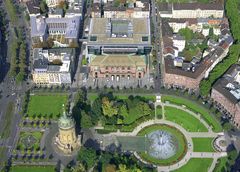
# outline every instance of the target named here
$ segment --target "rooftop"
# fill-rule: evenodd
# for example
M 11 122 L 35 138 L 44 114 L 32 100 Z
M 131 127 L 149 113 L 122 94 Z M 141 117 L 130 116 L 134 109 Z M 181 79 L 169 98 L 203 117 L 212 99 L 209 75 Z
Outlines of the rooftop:
M 146 61 L 145 63 L 146 58 L 143 54 L 142 56 L 136 55 L 130 55 L 122 54 L 124 55 L 118 54 L 107 54 L 103 55 L 95 55 L 94 54 L 93 59 L 90 64 L 92 66 L 98 66 L 102 67 L 113 66 L 123 66 L 127 67 L 130 66 L 134 67 L 139 66 L 145 67 L 146 65 Z
M 33 58 L 34 62 L 33 65 L 33 69 L 37 71 L 38 70 L 42 70 L 52 72 L 69 72 L 70 68 L 70 64 L 74 54 L 74 50 L 70 48 L 57 48 L 49 49 L 35 48 L 33 51 Z
M 149 19 L 145 18 L 141 18 L 123 19 L 117 19 L 97 18 L 92 18 L 90 24 L 89 40 L 89 44 L 141 44 L 145 45 L 151 43 L 150 30 L 150 23 Z
M 224 10 L 224 5 L 220 3 L 206 3 L 208 4 L 202 3 L 159 3 L 159 11 L 165 13 L 172 13 L 172 10 L 195 10 L 199 9 L 204 10 Z
M 236 65 L 232 65 L 223 77 L 218 80 L 214 85 L 213 88 L 215 89 L 222 94 L 230 101 L 235 104 L 238 104 L 236 103 L 240 102 L 240 65 L 238 64 L 234 64 Z
M 29 0 L 31 1 L 27 1 L 26 4 L 28 11 L 30 15 L 33 14 L 40 14 L 40 7 L 39 9 L 40 5 L 40 0 Z

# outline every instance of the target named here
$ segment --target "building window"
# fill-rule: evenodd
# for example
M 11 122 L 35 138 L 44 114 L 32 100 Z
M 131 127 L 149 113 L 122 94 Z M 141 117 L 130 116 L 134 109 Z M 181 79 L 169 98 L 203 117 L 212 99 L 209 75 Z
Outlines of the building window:
M 91 36 L 90 39 L 90 41 L 97 41 L 97 36 Z
M 142 39 L 143 42 L 147 42 L 148 40 L 148 36 L 143 36 Z
M 127 69 L 130 70 L 130 66 L 129 65 Z

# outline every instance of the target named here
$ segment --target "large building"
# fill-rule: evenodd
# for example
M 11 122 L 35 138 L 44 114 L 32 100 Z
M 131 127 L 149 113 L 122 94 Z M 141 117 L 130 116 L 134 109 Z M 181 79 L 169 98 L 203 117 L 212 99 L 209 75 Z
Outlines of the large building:
M 211 97 L 213 100 L 217 105 L 218 109 L 228 115 L 228 116 L 233 123 L 238 127 L 240 127 L 240 65 L 238 64 L 239 65 L 234 65 L 227 71 L 225 75 L 216 82 L 212 88 Z
M 43 49 L 37 48 L 33 50 L 33 68 L 32 73 L 33 83 L 34 83 L 38 85 L 45 85 L 49 86 L 54 85 L 70 85 L 72 80 L 72 73 L 74 70 L 74 55 L 75 57 L 74 49 L 67 48 L 59 49 Z
M 94 55 L 90 64 L 90 67 L 91 75 L 97 78 L 108 78 L 115 79 L 119 80 L 119 78 L 143 78 L 144 74 L 148 71 L 147 64 L 147 59 L 145 55 L 135 55 L 127 54 L 129 55 L 119 54 L 107 54 L 105 55 Z
M 151 45 L 150 24 L 150 20 L 146 18 L 142 19 L 118 19 L 96 18 L 92 18 L 90 22 L 89 36 L 87 46 L 88 56 L 91 56 L 91 54 L 112 53 L 128 53 L 147 54 L 151 52 Z
M 45 42 L 49 38 L 53 39 L 54 41 L 55 46 L 64 47 L 73 47 L 77 46 L 79 34 L 80 22 L 80 16 L 71 16 L 63 18 L 62 18 L 57 17 L 45 18 L 41 16 L 32 16 L 30 17 L 31 29 L 31 34 L 33 46 L 35 45 L 33 44 L 40 44 L 41 42 Z
M 142 78 L 148 70 L 148 56 L 151 51 L 151 45 L 150 26 L 149 19 L 145 18 L 139 19 L 134 18 L 128 19 L 118 19 L 96 18 L 92 18 L 90 23 L 89 36 L 87 46 L 87 56 L 89 63 L 91 76 L 96 78 L 101 77 L 117 77 L 115 78 L 123 77 L 128 78 L 126 77 Z
M 211 3 L 207 4 L 203 3 L 172 3 L 174 4 L 168 3 L 160 3 L 159 8 L 159 12 L 161 17 L 166 18 L 223 18 L 224 14 L 224 5 L 221 3 Z

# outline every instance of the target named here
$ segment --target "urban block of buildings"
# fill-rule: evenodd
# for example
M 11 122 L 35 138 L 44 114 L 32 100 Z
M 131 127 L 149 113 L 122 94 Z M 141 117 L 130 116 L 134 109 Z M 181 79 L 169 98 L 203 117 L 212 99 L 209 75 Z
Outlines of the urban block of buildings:
M 222 78 L 218 79 L 218 80 L 214 85 L 212 89 L 211 96 L 211 97 L 216 104 L 218 109 L 229 117 L 233 124 L 235 124 L 238 128 L 240 125 L 240 65 L 238 64 L 231 66 L 229 69 Z
M 184 16 L 179 13 L 178 17 L 174 15 L 169 18 L 164 18 L 162 26 L 163 38 L 163 54 L 165 65 L 165 69 L 163 73 L 163 78 L 164 86 L 169 87 L 178 87 L 191 90 L 198 91 L 200 82 L 202 79 L 207 78 L 212 69 L 227 55 L 229 48 L 233 43 L 233 39 L 230 33 L 228 21 L 226 18 L 223 18 L 223 9 L 222 5 L 215 5 L 218 7 L 216 8 L 211 4 L 197 4 L 195 5 L 191 3 L 190 5 L 182 4 L 170 4 L 172 11 L 177 10 L 186 9 L 194 11 L 199 8 L 203 11 L 197 15 L 189 15 L 189 17 Z M 185 29 L 187 28 L 196 33 L 197 37 L 187 41 L 186 38 L 178 33 L 181 29 Z M 198 48 L 193 56 L 189 50 L 184 51 L 187 47 L 191 49 L 191 46 L 195 48 L 201 45 L 207 43 L 207 48 L 202 50 Z M 214 38 L 209 38 L 211 29 L 213 33 L 211 33 L 217 40 L 212 39 Z M 215 8 L 217 10 L 216 15 L 212 15 Z M 218 10 L 222 11 L 221 16 Z M 205 15 L 204 10 L 207 14 L 211 14 L 211 15 Z M 211 8 L 213 12 L 208 12 Z M 172 14 L 176 14 L 173 11 Z M 188 51 L 188 55 L 186 52 Z
M 74 70 L 74 65 L 75 53 L 74 49 L 66 48 L 61 48 L 49 49 L 35 48 L 33 51 L 33 64 L 32 75 L 33 83 L 39 85 L 48 85 L 46 86 L 55 85 L 70 85 L 72 81 L 72 74 Z
M 90 72 L 91 76 L 95 78 L 110 77 L 118 78 L 123 77 L 138 78 L 142 78 L 148 70 L 148 56 L 151 51 L 151 45 L 150 26 L 149 19 L 145 18 L 114 19 L 102 18 L 92 18 L 90 22 L 90 26 L 87 46 L 86 47 L 86 56 L 89 62 Z
M 40 15 L 38 16 L 31 16 L 30 18 L 31 30 L 31 35 L 33 46 L 39 47 L 39 44 L 46 42 L 50 39 L 52 39 L 54 43 L 55 46 L 62 47 L 76 47 L 78 42 L 79 35 L 80 21 L 81 17 L 79 16 L 66 16 L 63 18 L 56 17 L 46 18 Z
M 95 18 L 97 17 L 98 18 L 102 17 L 105 18 L 149 18 L 150 12 L 150 5 L 148 0 L 143 0 L 127 1 L 124 3 L 120 3 L 118 4 L 117 5 L 115 1 L 107 1 L 109 0 L 101 1 L 96 0 L 94 1 L 93 2 L 91 16 Z

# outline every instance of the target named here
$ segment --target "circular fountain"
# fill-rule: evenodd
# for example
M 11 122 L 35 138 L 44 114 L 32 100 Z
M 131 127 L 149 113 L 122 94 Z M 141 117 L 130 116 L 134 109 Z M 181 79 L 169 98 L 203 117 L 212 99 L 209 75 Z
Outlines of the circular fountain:
M 163 130 L 157 130 L 152 132 L 147 135 L 149 142 L 149 147 L 148 154 L 153 157 L 159 159 L 167 159 L 175 155 L 178 149 L 178 142 L 175 136 L 168 132 Z

